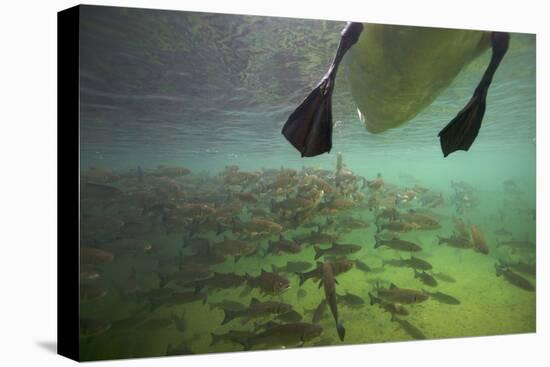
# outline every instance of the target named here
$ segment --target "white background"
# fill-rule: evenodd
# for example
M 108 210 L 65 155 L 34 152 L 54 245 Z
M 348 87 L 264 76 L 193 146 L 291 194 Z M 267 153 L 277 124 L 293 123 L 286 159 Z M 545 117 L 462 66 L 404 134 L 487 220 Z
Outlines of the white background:
M 0 108 L 0 216 L 0 366 L 41 366 L 69 365 L 75 363 L 55 354 L 56 332 L 56 171 L 56 12 L 78 3 L 71 1 L 19 1 L 3 2 L 0 26 L 1 97 Z M 376 366 L 411 365 L 434 366 L 525 366 L 550 365 L 548 282 L 548 175 L 548 77 L 550 65 L 548 44 L 549 12 L 544 5 L 545 1 L 460 1 L 360 1 L 334 1 L 330 5 L 317 1 L 285 0 L 259 1 L 222 0 L 150 1 L 94 1 L 95 4 L 312 18 L 514 31 L 537 33 L 537 242 L 538 252 L 537 333 L 526 335 L 380 344 L 348 347 L 332 347 L 276 352 L 261 352 L 133 360 L 134 366 L 271 366 L 317 365 Z M 130 360 L 112 362 L 102 362 L 93 365 L 127 365 Z

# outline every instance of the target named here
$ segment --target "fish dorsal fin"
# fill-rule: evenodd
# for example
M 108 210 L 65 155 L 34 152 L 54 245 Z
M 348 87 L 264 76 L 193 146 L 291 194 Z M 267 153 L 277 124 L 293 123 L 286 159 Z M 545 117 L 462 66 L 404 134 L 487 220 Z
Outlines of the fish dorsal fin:
M 399 238 L 394 236 L 392 239 L 393 240 L 399 240 Z
M 390 289 L 398 289 L 398 287 L 393 283 L 390 284 Z
M 257 299 L 258 298 L 253 297 L 250 302 L 250 305 L 256 304 L 261 302 Z
M 261 272 L 261 274 L 267 273 L 266 272 L 262 267 Z

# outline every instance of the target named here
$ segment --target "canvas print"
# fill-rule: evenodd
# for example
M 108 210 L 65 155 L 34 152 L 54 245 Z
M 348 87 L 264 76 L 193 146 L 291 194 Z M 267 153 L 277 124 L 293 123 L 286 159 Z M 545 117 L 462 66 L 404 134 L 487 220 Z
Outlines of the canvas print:
M 327 346 L 536 332 L 535 92 L 535 35 L 529 34 L 336 21 L 93 6 L 80 6 L 78 19 L 79 85 L 79 359 L 94 360 Z

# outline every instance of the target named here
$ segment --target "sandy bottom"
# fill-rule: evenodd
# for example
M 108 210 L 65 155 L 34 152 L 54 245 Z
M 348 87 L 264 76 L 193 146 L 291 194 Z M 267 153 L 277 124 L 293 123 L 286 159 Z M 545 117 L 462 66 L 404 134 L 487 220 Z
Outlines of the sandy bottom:
M 444 292 L 460 300 L 461 305 L 446 305 L 430 299 L 408 307 L 411 315 L 403 317 L 423 332 L 428 339 L 536 332 L 536 294 L 519 288 L 496 276 L 494 265 L 498 258 L 519 258 L 505 247 L 495 247 L 494 227 L 489 219 L 484 219 L 483 228 L 490 246 L 490 255 L 485 255 L 469 250 L 459 250 L 437 244 L 437 234 L 449 236 L 453 229 L 451 216 L 442 215 L 442 228 L 434 231 L 414 231 L 401 236 L 421 245 L 424 250 L 414 255 L 431 262 L 434 272 L 443 272 L 457 279 L 455 283 L 439 281 L 438 287 L 427 287 L 414 277 L 412 268 L 382 267 L 382 259 L 405 257 L 409 254 L 381 248 L 374 249 L 374 226 L 343 235 L 339 242 L 361 244 L 364 248 L 350 258 L 363 260 L 376 271 L 365 273 L 355 268 L 338 276 L 337 293 L 350 292 L 363 298 L 366 304 L 358 309 L 339 305 L 340 317 L 347 329 L 344 343 L 338 339 L 333 318 L 328 310 L 321 324 L 323 332 L 320 337 L 306 343 L 305 346 L 373 343 L 412 340 L 412 336 L 396 323 L 390 321 L 391 315 L 377 306 L 369 305 L 368 292 L 374 290 L 376 283 L 387 287 L 391 282 L 400 287 Z M 187 327 L 184 332 L 178 331 L 174 324 L 155 326 L 132 326 L 127 329 L 114 328 L 98 336 L 81 339 L 81 359 L 103 359 L 165 355 L 168 343 L 174 346 L 184 343 L 195 353 L 240 351 L 244 348 L 238 344 L 222 342 L 211 346 L 211 333 L 222 334 L 230 330 L 252 330 L 253 321 L 243 326 L 238 318 L 221 327 L 224 312 L 218 308 L 211 309 L 199 301 L 183 305 L 159 308 L 147 318 L 166 319 L 174 315 L 185 315 Z M 308 280 L 302 287 L 308 294 L 298 301 L 298 276 L 287 275 L 292 287 L 280 296 L 262 296 L 256 289 L 246 293 L 246 287 L 213 292 L 208 295 L 208 303 L 230 300 L 248 304 L 253 296 L 261 300 L 275 300 L 292 304 L 295 310 L 304 315 L 304 321 L 311 322 L 311 314 L 304 311 L 315 309 L 325 294 L 314 280 Z M 236 264 L 231 260 L 212 268 L 218 271 L 257 274 L 263 269 L 271 271 L 271 264 L 282 266 L 288 261 L 309 261 L 313 265 L 314 252 L 312 247 L 306 247 L 300 254 L 244 258 Z M 145 305 L 121 303 L 115 291 L 95 303 L 82 303 L 81 312 L 89 316 L 113 320 L 127 318 L 139 313 Z M 158 279 L 150 258 L 140 257 L 120 262 L 118 269 L 106 269 L 104 277 L 126 274 L 132 266 L 137 268 L 143 283 L 153 288 Z M 169 248 L 179 241 L 177 236 L 171 237 L 163 236 L 164 247 Z M 364 218 L 372 220 L 372 214 L 367 213 Z M 534 284 L 536 279 L 526 276 Z M 303 230 L 294 234 L 307 232 Z

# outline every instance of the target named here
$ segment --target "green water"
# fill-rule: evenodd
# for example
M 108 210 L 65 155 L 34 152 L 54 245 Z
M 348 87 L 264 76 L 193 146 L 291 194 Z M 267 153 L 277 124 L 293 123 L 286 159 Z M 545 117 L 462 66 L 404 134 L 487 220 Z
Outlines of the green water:
M 430 339 L 536 332 L 536 291 L 527 291 L 496 275 L 498 261 L 535 263 L 535 38 L 531 35 L 512 34 L 510 49 L 496 75 L 487 99 L 487 110 L 480 134 L 470 150 L 442 158 L 437 133 L 467 101 L 489 58 L 488 51 L 463 70 L 451 86 L 429 107 L 402 128 L 375 135 L 365 132 L 356 115 L 343 71 L 338 77 L 333 112 L 336 122 L 332 153 L 303 160 L 279 132 L 285 120 L 326 69 L 337 43 L 342 23 L 333 22 L 87 7 L 83 10 L 82 54 L 81 181 L 119 189 L 111 198 L 82 195 L 81 222 L 87 245 L 114 253 L 114 259 L 94 266 L 101 275 L 95 280 L 80 280 L 108 291 L 105 295 L 81 304 L 81 317 L 108 323 L 108 330 L 81 338 L 81 359 L 92 360 L 166 355 L 168 345 L 185 345 L 191 353 L 242 351 L 244 346 L 237 342 L 221 342 L 211 346 L 211 333 L 222 334 L 231 330 L 253 330 L 254 321 L 242 325 L 238 319 L 221 326 L 225 313 L 208 305 L 227 300 L 248 305 L 252 299 L 289 303 L 309 324 L 313 310 L 325 296 L 317 281 L 309 280 L 300 288 L 296 274 L 281 274 L 290 281 L 290 289 L 278 295 L 266 295 L 246 285 L 217 291 L 207 290 L 207 300 L 175 305 L 167 303 L 151 311 L 149 298 L 143 294 L 159 289 L 159 273 L 176 273 L 180 249 L 191 234 L 214 243 L 239 236 L 228 227 L 220 235 L 193 222 L 167 229 L 166 218 L 179 206 L 197 202 L 213 208 L 214 213 L 199 216 L 202 222 L 237 201 L 236 192 L 252 192 L 259 200 L 254 204 L 243 203 L 239 212 L 217 218 L 225 224 L 234 216 L 244 222 L 251 220 L 250 208 L 263 209 L 268 219 L 283 225 L 282 233 L 288 240 L 310 232 L 312 228 L 290 223 L 270 208 L 271 200 L 280 201 L 297 196 L 296 189 L 304 180 L 303 168 L 327 170 L 317 174 L 335 188 L 336 152 L 342 152 L 344 166 L 357 180 L 353 190 L 365 197 L 354 201 L 354 207 L 327 214 L 320 209 L 336 194 L 327 194 L 309 212 L 319 224 L 352 216 L 370 223 L 368 227 L 341 233 L 337 242 L 361 245 L 361 250 L 347 257 L 367 263 L 373 272 L 363 272 L 355 267 L 337 277 L 337 294 L 351 293 L 362 297 L 366 304 L 354 309 L 338 303 L 339 318 L 347 330 L 344 342 L 339 339 L 330 310 L 320 322 L 322 334 L 302 346 L 331 345 L 400 341 L 415 339 L 380 307 L 369 304 L 368 293 L 392 283 L 402 288 L 443 292 L 460 300 L 460 305 L 443 304 L 431 299 L 407 307 L 411 314 L 402 317 Z M 421 204 L 422 195 L 395 208 L 401 213 L 424 209 L 439 222 L 440 228 L 407 231 L 396 235 L 423 247 L 413 255 L 432 263 L 432 273 L 444 272 L 457 282 L 438 281 L 437 287 L 429 287 L 414 277 L 414 269 L 383 266 L 383 260 L 409 258 L 409 253 L 374 247 L 376 207 L 366 207 L 369 199 L 411 189 L 418 185 L 442 197 L 444 201 L 431 209 Z M 284 265 L 289 261 L 309 261 L 315 267 L 313 246 L 302 244 L 299 254 L 265 254 L 268 242 L 278 239 L 277 233 L 265 237 L 246 239 L 258 249 L 258 253 L 235 262 L 232 256 L 208 268 L 213 272 L 259 275 L 261 270 Z M 438 244 L 438 236 L 449 237 L 455 230 L 456 217 L 480 229 L 490 250 L 488 254 Z M 282 167 L 296 169 L 296 180 L 281 196 L 267 189 Z M 253 173 L 258 181 L 233 187 L 224 182 L 224 167 L 237 164 L 240 172 Z M 137 238 L 153 245 L 152 251 L 116 249 L 112 244 L 118 238 Z M 457 201 L 452 183 L 463 181 L 472 188 L 467 194 L 475 199 L 469 208 Z M 170 178 L 158 174 L 158 165 L 186 167 L 191 173 Z M 385 183 L 378 191 L 362 186 L 363 179 L 374 180 L 380 173 Z M 513 240 L 530 242 L 520 252 L 498 243 Z M 138 223 L 138 229 L 129 234 L 123 231 L 123 223 Z M 183 316 L 186 326 L 179 331 L 171 316 Z M 535 286 L 536 277 L 511 269 Z M 170 283 L 166 287 L 175 291 L 193 291 Z M 194 254 L 190 247 L 183 247 L 184 259 Z M 338 233 L 338 228 L 320 228 L 323 233 Z M 306 296 L 298 299 L 298 289 L 306 290 Z M 91 225 L 82 218 L 93 218 L 98 223 Z M 502 228 L 510 234 L 496 234 Z M 161 209 L 149 210 L 156 203 Z M 135 172 L 139 165 L 142 177 Z

